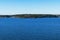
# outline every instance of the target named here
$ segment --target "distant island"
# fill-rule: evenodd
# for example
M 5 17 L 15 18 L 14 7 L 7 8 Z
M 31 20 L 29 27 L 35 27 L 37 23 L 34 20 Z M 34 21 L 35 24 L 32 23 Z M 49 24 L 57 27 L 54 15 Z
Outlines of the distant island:
M 16 18 L 59 18 L 60 16 L 60 15 L 56 15 L 48 14 L 17 14 L 15 15 L 0 15 L 0 18 L 4 17 L 8 17 L 9 19 L 9 17 Z

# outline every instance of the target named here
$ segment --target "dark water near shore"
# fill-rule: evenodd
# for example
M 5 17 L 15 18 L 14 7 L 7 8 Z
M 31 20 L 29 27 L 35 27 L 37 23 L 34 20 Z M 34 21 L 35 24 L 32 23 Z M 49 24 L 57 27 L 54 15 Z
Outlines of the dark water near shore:
M 35 18 L 37 19 L 33 18 L 0 18 L 0 40 L 60 40 L 60 18 Z

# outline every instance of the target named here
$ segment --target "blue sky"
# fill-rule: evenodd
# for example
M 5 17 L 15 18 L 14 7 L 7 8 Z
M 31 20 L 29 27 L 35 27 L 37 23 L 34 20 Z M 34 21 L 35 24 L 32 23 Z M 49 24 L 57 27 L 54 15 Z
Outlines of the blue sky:
M 6 14 L 60 14 L 60 0 L 0 0 L 0 13 L 1 15 Z

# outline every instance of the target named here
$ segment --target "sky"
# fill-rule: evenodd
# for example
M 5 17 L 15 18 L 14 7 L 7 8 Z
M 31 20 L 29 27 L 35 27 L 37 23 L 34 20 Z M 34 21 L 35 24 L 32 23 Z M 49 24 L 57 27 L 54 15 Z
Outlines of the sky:
M 0 15 L 6 15 L 19 14 L 60 14 L 60 0 L 0 0 Z

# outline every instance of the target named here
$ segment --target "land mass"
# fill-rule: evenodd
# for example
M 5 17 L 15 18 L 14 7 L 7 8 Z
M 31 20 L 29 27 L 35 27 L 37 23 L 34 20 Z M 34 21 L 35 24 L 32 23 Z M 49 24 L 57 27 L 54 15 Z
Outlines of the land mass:
M 56 18 L 59 18 L 60 16 L 60 15 L 56 15 L 48 14 L 17 14 L 15 15 L 0 15 L 0 17 L 7 17 L 18 18 L 54 18 L 52 17 Z

